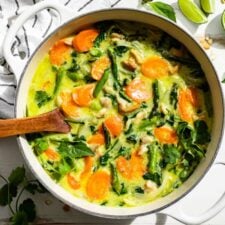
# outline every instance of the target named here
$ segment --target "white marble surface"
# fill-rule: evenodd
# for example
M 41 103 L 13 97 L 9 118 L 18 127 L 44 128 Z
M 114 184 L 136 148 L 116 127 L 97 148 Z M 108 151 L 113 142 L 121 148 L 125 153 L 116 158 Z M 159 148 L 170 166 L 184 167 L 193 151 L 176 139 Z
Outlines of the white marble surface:
M 38 218 L 37 224 L 52 224 L 56 223 L 67 224 L 99 224 L 138 225 L 180 225 L 182 224 L 171 218 L 154 214 L 130 220 L 116 220 L 102 219 L 84 214 L 72 209 L 68 212 L 64 212 L 62 208 L 63 204 L 49 194 L 31 196 L 37 204 Z M 167 0 L 166 2 L 171 3 L 176 8 L 178 20 L 178 24 L 182 26 L 198 39 L 206 34 L 213 38 L 215 41 L 212 47 L 207 52 L 212 59 L 218 73 L 220 80 L 222 80 L 225 76 L 225 31 L 221 28 L 220 17 L 222 12 L 225 8 L 225 5 L 220 4 L 220 0 L 217 0 L 217 12 L 214 14 L 209 16 L 209 23 L 199 26 L 197 26 L 188 21 L 182 16 L 173 0 Z M 211 168 L 209 172 L 195 189 L 187 196 L 181 200 L 184 211 L 192 215 L 198 215 L 210 207 L 225 191 L 225 167 L 217 165 Z M 21 155 L 15 138 L 9 138 L 0 140 L 0 173 L 7 176 L 12 169 L 25 163 Z M 206 225 L 225 225 L 225 209 L 215 217 L 209 221 L 204 223 Z M 7 224 L 7 221 L 10 216 L 9 212 L 7 208 L 0 208 L 0 225 Z M 217 159 L 225 161 L 225 140 L 224 138 Z M 137 0 L 132 0 L 133 5 L 138 5 Z M 118 6 L 126 6 L 123 0 Z M 52 204 L 46 205 L 46 200 Z M 225 91 L 225 83 L 222 90 Z M 0 180 L 0 185 L 2 184 Z

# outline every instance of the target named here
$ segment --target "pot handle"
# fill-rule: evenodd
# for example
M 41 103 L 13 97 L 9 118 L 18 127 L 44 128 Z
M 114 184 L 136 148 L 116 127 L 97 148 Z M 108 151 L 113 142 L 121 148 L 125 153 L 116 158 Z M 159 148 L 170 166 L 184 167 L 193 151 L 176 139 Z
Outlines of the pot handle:
M 175 205 L 171 206 L 164 210 L 159 213 L 162 214 L 169 216 L 178 221 L 188 225 L 198 225 L 209 220 L 217 215 L 220 211 L 224 209 L 225 205 L 225 191 L 220 198 L 214 203 L 214 205 L 203 213 L 197 216 L 194 216 L 188 215 L 182 211 L 181 206 L 180 208 L 181 203 L 176 203 Z M 216 165 L 225 165 L 225 162 L 217 162 L 213 164 Z
M 60 4 L 55 1 L 48 0 L 46 1 L 41 1 L 41 2 L 29 7 L 20 15 L 18 17 L 13 23 L 10 27 L 5 36 L 3 43 L 3 55 L 10 67 L 12 71 L 15 75 L 16 81 L 18 82 L 23 70 L 25 66 L 26 60 L 19 59 L 21 58 L 12 56 L 11 47 L 14 39 L 18 31 L 29 18 L 37 13 L 42 10 L 49 8 L 56 10 L 59 16 L 60 20 L 60 24 L 61 24 L 67 20 L 75 13 L 68 9 L 64 6 Z

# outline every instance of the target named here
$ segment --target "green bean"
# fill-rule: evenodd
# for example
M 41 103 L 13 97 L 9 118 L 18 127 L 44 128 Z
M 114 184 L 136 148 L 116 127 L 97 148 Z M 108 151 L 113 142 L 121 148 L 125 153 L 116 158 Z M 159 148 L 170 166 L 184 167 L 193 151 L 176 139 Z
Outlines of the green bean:
M 94 98 L 95 96 L 96 98 L 102 89 L 104 85 L 107 81 L 109 77 L 109 74 L 110 70 L 108 69 L 107 68 L 104 72 L 103 76 L 102 77 L 97 84 L 94 90 L 93 94 Z

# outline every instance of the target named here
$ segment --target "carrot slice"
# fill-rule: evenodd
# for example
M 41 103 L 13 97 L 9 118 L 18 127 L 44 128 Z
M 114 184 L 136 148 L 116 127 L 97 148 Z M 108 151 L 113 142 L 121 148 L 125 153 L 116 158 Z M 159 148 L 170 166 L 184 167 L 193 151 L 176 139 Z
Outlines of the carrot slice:
M 101 200 L 105 199 L 110 189 L 111 178 L 109 174 L 107 172 L 103 171 L 97 171 L 90 176 L 87 183 L 86 190 L 87 196 L 92 200 Z
M 141 71 L 143 75 L 149 78 L 156 79 L 160 78 L 164 76 L 168 76 L 169 74 L 169 68 L 170 70 L 169 64 L 166 60 L 161 58 L 158 56 L 154 56 L 149 58 L 141 65 Z
M 91 74 L 93 79 L 98 80 L 100 80 L 104 72 L 110 65 L 110 61 L 108 57 L 104 56 L 100 58 L 95 61 L 92 65 Z
M 112 134 L 110 135 L 116 136 L 120 135 L 121 131 L 122 133 L 123 127 L 123 122 L 121 118 L 122 117 L 120 117 L 116 115 L 112 115 L 107 118 L 106 119 L 104 123 L 106 127 L 109 131 Z
M 118 170 L 124 178 L 129 179 L 129 180 L 139 178 L 143 175 L 145 171 L 145 167 L 143 163 L 143 159 L 142 156 L 139 156 L 136 151 L 133 154 L 132 152 L 131 158 L 128 160 L 122 156 L 119 157 L 116 161 L 116 166 Z
M 88 156 L 84 158 L 85 167 L 84 168 L 83 172 L 81 174 L 80 179 L 83 180 L 91 174 L 92 169 L 94 162 L 94 161 L 93 157 Z
M 78 108 L 76 104 L 74 102 L 72 98 L 72 94 L 68 92 L 62 92 L 60 95 L 60 96 L 62 99 L 62 101 L 61 108 L 65 115 L 69 117 L 74 117 L 78 116 Z
M 84 30 L 79 32 L 74 38 L 72 42 L 72 44 L 74 48 L 77 52 L 85 52 L 89 51 L 92 46 L 94 41 L 99 34 L 99 31 L 97 29 L 91 28 L 90 29 Z
M 51 64 L 55 65 L 59 65 L 58 66 L 62 64 L 67 60 L 68 60 L 72 51 L 72 48 L 64 43 L 61 39 L 60 41 L 56 42 L 50 50 L 49 52 L 49 56 Z
M 92 144 L 103 145 L 105 142 L 104 135 L 101 133 L 97 133 L 95 134 L 88 139 L 88 144 Z
M 132 80 L 125 89 L 126 94 L 132 99 L 137 102 L 140 103 L 147 100 L 151 97 L 150 91 L 148 91 L 144 81 L 141 80 L 137 78 L 137 79 Z
M 193 88 L 188 88 L 190 89 L 185 89 L 180 91 L 178 99 L 178 108 L 179 114 L 182 120 L 186 121 L 187 122 L 192 122 L 195 113 L 194 108 L 198 107 L 199 106 L 197 89 Z
M 56 161 L 58 161 L 60 157 L 59 155 L 55 150 L 48 148 L 48 149 L 44 151 L 45 155 L 47 156 L 49 160 Z
M 83 107 L 88 106 L 90 102 L 93 98 L 93 92 L 94 86 L 93 84 L 89 84 L 87 85 L 81 86 L 74 89 L 72 95 L 73 101 L 78 105 Z
M 167 144 L 176 144 L 178 140 L 178 138 L 176 132 L 176 131 L 171 128 L 163 126 L 162 127 L 158 127 L 154 129 L 154 133 L 155 137 L 159 140 L 160 143 Z
M 70 174 L 72 173 L 68 173 L 67 176 L 67 181 L 70 187 L 75 190 L 80 188 L 80 184 L 79 183 L 75 178 L 75 177 Z

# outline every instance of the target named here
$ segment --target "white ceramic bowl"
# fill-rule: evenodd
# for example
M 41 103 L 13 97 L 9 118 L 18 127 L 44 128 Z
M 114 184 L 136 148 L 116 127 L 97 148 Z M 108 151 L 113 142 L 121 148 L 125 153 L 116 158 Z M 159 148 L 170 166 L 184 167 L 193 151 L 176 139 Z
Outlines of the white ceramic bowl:
M 32 78 L 37 66 L 54 42 L 75 33 L 76 31 L 89 24 L 105 20 L 123 20 L 139 22 L 155 26 L 166 32 L 186 46 L 187 49 L 191 52 L 201 65 L 207 79 L 212 95 L 212 99 L 214 114 L 214 118 L 212 130 L 212 139 L 209 145 L 206 156 L 201 162 L 189 179 L 179 188 L 168 195 L 149 204 L 132 208 L 112 207 L 100 206 L 78 198 L 72 195 L 52 180 L 47 174 L 38 161 L 27 141 L 24 136 L 18 137 L 18 142 L 22 153 L 26 162 L 29 166 L 33 173 L 44 186 L 56 197 L 72 207 L 79 210 L 96 216 L 112 218 L 124 218 L 133 217 L 149 213 L 160 212 L 167 207 L 166 213 L 186 223 L 197 224 L 208 219 L 216 214 L 224 205 L 224 198 L 220 199 L 219 203 L 207 213 L 197 217 L 189 217 L 176 211 L 174 215 L 171 211 L 170 205 L 175 203 L 189 192 L 204 176 L 213 163 L 222 138 L 224 119 L 224 105 L 221 87 L 214 68 L 204 51 L 192 37 L 174 23 L 163 18 L 149 13 L 136 10 L 126 9 L 110 9 L 93 12 L 77 17 L 72 18 L 67 22 L 63 24 L 47 37 L 42 42 L 30 58 L 24 69 L 18 86 L 15 112 L 17 117 L 24 117 L 26 110 L 26 102 L 28 91 Z M 62 19 L 65 15 L 65 9 L 55 3 L 49 3 L 43 2 L 35 5 L 33 9 L 21 16 L 11 29 L 5 41 L 4 51 L 5 57 L 15 73 L 18 69 L 9 50 L 13 37 L 21 24 L 31 15 L 38 11 L 47 7 L 55 8 L 60 14 Z

